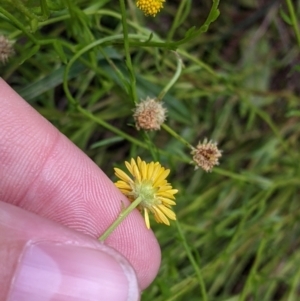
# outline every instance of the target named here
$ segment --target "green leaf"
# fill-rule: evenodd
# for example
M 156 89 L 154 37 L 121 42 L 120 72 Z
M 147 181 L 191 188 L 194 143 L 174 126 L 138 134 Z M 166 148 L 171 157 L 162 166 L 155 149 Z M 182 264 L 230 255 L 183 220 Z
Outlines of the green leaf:
M 119 136 L 115 136 L 115 137 L 108 138 L 97 142 L 92 144 L 90 147 L 90 149 L 93 149 L 108 145 L 113 144 L 117 142 L 123 141 L 124 139 L 124 138 Z
M 216 9 L 216 10 L 212 12 L 212 14 L 210 18 L 210 23 L 213 22 L 219 17 L 220 13 L 219 9 Z
M 196 27 L 194 26 L 189 29 L 188 30 L 185 34 L 185 38 L 187 38 L 191 36 L 192 36 L 195 31 Z
M 300 111 L 298 110 L 292 110 L 286 114 L 287 117 L 291 117 L 295 116 L 300 117 Z
M 16 89 L 19 94 L 25 99 L 30 102 L 31 100 L 63 83 L 63 77 L 65 66 L 61 66 L 54 70 L 43 78 L 39 78 L 36 82 L 32 82 L 32 83 L 20 89 Z M 88 68 L 81 63 L 82 62 L 76 61 L 72 67 L 68 75 L 68 79 L 71 79 L 75 77 L 80 73 L 84 72 Z M 120 59 L 120 54 L 116 52 L 112 47 L 108 47 L 103 49 L 106 54 L 109 58 Z M 119 81 L 120 87 L 122 84 L 112 68 L 109 69 L 111 73 L 116 76 L 115 80 Z M 104 59 L 102 55 L 99 55 L 98 62 L 102 64 L 103 59 Z
M 36 32 L 37 28 L 38 30 L 38 24 L 39 26 L 38 21 L 37 19 L 32 19 L 31 18 L 30 23 L 31 32 Z
M 288 15 L 282 10 L 284 9 L 280 9 L 280 15 L 284 21 L 288 24 L 292 26 L 292 21 Z
M 37 53 L 40 48 L 40 45 L 36 45 L 34 46 L 30 49 L 26 49 L 23 53 L 23 55 L 19 58 L 18 63 L 20 65 L 22 64 L 27 60 Z
M 60 42 L 59 41 L 55 41 L 54 46 L 55 49 L 60 58 L 65 65 L 67 63 L 67 59 L 62 46 Z
M 19 94 L 25 99 L 29 102 L 36 97 L 52 89 L 61 84 L 62 84 L 65 67 L 60 67 L 49 74 L 43 78 L 39 79 L 35 82 L 31 83 L 30 85 L 26 86 L 20 90 L 16 89 Z M 78 76 L 79 73 L 83 72 L 86 68 L 83 64 L 79 62 L 75 62 L 75 63 L 72 67 L 68 76 L 68 79 L 75 78 L 73 77 Z
M 61 10 L 65 8 L 63 1 L 59 0 L 47 0 L 47 4 L 50 10 L 54 10 L 56 11 Z
M 300 65 L 298 64 L 292 67 L 293 72 L 294 71 L 300 72 Z

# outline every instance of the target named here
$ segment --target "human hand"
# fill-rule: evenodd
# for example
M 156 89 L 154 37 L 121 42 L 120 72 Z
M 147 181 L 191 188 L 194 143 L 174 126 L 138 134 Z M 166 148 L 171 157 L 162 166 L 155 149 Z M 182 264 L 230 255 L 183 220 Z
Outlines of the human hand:
M 103 245 L 97 239 L 119 215 L 122 202 L 128 205 L 128 201 L 98 167 L 63 135 L 32 108 L 0 78 L 0 266 L 0 301 L 35 300 L 67 301 L 96 300 L 139 300 L 139 291 L 146 288 L 153 280 L 157 273 L 160 263 L 160 250 L 156 239 L 152 231 L 146 228 L 143 218 L 137 210 L 131 213 L 109 237 Z

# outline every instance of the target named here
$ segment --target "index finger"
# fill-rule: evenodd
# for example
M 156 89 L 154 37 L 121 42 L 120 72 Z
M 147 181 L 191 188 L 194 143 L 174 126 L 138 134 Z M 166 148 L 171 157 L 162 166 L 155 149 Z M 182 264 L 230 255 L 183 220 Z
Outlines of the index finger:
M 111 181 L 89 158 L 28 104 L 0 78 L 0 201 L 7 202 L 50 219 L 93 237 L 98 238 L 119 215 L 122 201 L 128 205 L 128 200 L 121 194 Z M 147 287 L 152 281 L 156 275 L 160 264 L 160 250 L 156 239 L 152 231 L 147 229 L 143 219 L 138 211 L 134 210 L 109 237 L 104 243 L 113 247 L 126 257 L 135 269 L 142 289 Z

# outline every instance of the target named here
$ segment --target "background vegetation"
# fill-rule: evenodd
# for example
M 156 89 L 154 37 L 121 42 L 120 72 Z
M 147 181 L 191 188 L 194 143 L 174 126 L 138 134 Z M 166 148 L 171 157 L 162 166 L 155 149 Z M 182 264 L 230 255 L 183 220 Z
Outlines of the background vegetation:
M 142 300 L 191 300 L 234 301 L 300 300 L 300 213 L 299 194 L 300 176 L 299 135 L 300 99 L 299 95 L 300 49 L 299 22 L 300 2 L 265 0 L 212 1 L 170 0 L 156 17 L 145 17 L 132 0 L 126 2 L 126 10 L 129 38 L 123 40 L 122 12 L 118 1 L 99 0 L 55 1 L 20 1 L 2 0 L 0 10 L 0 33 L 13 40 L 16 54 L 7 64 L 0 67 L 0 75 L 43 115 L 85 152 L 114 180 L 113 166 L 123 166 L 123 161 L 138 155 L 147 161 L 158 160 L 171 170 L 171 184 L 180 190 L 175 208 L 179 222 L 168 227 L 151 223 L 162 248 L 162 265 L 158 276 L 152 285 L 143 293 Z M 135 101 L 158 95 L 176 72 L 176 57 L 171 50 L 177 50 L 184 64 L 181 75 L 176 83 L 163 99 L 168 110 L 167 125 L 194 146 L 206 137 L 217 142 L 223 153 L 220 166 L 209 173 L 195 169 L 191 164 L 190 150 L 177 139 L 164 130 L 147 133 L 135 129 L 132 114 Z

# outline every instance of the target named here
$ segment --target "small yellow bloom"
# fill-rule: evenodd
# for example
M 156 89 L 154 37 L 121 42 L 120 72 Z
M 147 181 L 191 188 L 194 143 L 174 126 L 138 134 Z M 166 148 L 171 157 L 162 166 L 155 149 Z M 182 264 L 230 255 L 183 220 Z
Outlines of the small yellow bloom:
M 142 10 L 143 11 L 145 15 L 150 15 L 154 17 L 155 17 L 158 12 L 163 8 L 163 2 L 164 4 L 165 0 L 137 0 L 136 4 L 138 8 Z
M 126 161 L 125 164 L 132 177 L 129 176 L 119 168 L 114 168 L 116 176 L 121 179 L 115 183 L 115 184 L 126 197 L 132 202 L 139 197 L 142 199 L 138 207 L 141 212 L 143 211 L 146 225 L 148 229 L 150 228 L 149 211 L 154 215 L 155 220 L 159 223 L 163 223 L 167 225 L 171 225 L 168 219 L 176 220 L 176 214 L 170 209 L 172 205 L 176 205 L 174 195 L 179 191 L 176 189 L 172 189 L 172 186 L 167 182 L 166 178 L 169 174 L 171 170 L 163 168 L 160 163 L 156 162 L 147 163 L 138 157 L 136 161 L 132 158 L 130 163 Z

